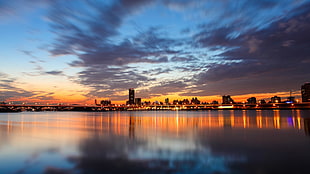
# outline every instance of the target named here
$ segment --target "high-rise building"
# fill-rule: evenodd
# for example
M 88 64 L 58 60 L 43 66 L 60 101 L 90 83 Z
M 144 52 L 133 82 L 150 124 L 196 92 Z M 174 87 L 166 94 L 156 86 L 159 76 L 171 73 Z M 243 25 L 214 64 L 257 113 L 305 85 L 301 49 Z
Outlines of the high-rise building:
M 135 92 L 133 88 L 130 88 L 129 91 L 129 97 L 128 104 L 131 105 L 135 104 Z
M 231 97 L 230 95 L 226 95 L 222 96 L 222 104 L 233 104 L 234 102 L 234 101 Z
M 302 102 L 310 102 L 310 83 L 305 83 L 305 84 L 301 86 L 301 92 L 302 98 Z

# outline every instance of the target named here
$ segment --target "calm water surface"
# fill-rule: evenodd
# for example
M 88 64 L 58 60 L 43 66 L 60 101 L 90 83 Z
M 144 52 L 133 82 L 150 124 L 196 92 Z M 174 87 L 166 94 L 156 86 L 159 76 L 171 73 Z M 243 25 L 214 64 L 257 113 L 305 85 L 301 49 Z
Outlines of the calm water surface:
M 76 174 L 117 173 L 159 173 L 180 174 L 184 173 L 203 174 L 239 174 L 309 173 L 310 165 L 310 110 L 282 111 L 226 111 L 175 111 L 105 112 L 100 113 L 88 112 L 33 112 L 11 113 L 0 113 L 0 174 L 30 174 L 34 173 L 53 174 Z

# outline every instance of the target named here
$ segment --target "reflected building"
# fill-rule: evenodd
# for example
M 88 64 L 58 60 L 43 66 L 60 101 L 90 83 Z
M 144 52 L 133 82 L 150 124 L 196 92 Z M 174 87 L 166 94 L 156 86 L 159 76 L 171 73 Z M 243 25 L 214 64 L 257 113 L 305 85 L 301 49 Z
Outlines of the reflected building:
M 305 134 L 309 136 L 310 136 L 310 118 L 304 118 L 304 126 Z
M 301 86 L 301 92 L 302 98 L 302 102 L 310 102 L 310 83 L 305 83 L 305 84 Z

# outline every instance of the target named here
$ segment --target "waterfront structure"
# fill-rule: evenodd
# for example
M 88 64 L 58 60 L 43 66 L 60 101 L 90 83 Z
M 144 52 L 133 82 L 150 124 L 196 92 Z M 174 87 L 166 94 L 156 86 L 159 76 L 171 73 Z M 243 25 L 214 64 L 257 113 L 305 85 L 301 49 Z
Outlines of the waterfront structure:
M 308 83 L 310 82 L 306 83 L 303 85 L 302 84 L 301 88 L 302 102 L 310 102 L 310 83 Z
M 273 97 L 271 97 L 271 103 L 281 103 L 281 97 L 275 96 Z
M 134 105 L 135 103 L 135 92 L 134 88 L 130 88 L 129 91 L 129 97 L 128 104 L 130 105 Z
M 222 104 L 233 104 L 234 102 L 234 101 L 231 97 L 230 95 L 226 95 L 222 96 Z
M 250 97 L 252 98 L 248 98 L 247 101 L 248 104 L 256 104 L 257 102 L 256 98 L 254 97 Z

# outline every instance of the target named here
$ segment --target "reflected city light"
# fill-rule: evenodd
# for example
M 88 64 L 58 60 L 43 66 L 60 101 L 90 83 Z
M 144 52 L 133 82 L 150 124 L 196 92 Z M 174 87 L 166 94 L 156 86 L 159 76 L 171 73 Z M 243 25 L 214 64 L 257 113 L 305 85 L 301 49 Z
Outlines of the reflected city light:
M 309 136 L 310 132 L 310 119 L 304 116 L 304 112 L 298 110 L 286 111 L 273 110 L 267 111 L 257 110 L 243 110 L 235 111 L 225 110 L 223 111 L 193 111 L 187 112 L 177 111 L 167 111 L 153 112 L 147 111 L 129 112 L 25 112 L 21 114 L 8 114 L 0 118 L 1 141 L 0 145 L 5 151 L 0 150 L 0 154 L 8 156 L 16 161 L 27 160 L 33 156 L 38 156 L 46 161 L 43 166 L 65 166 L 70 169 L 71 173 L 76 173 L 76 170 L 89 171 L 89 168 L 97 168 L 97 163 L 104 163 L 103 168 L 96 169 L 100 174 L 104 171 L 112 173 L 116 172 L 118 168 L 115 162 L 119 160 L 120 165 L 126 166 L 130 169 L 137 165 L 143 168 L 144 173 L 151 170 L 169 171 L 173 169 L 177 173 L 187 173 L 194 170 L 198 173 L 205 171 L 209 173 L 228 173 L 232 170 L 228 164 L 247 164 L 252 155 L 256 156 L 261 154 L 256 154 L 256 148 L 261 148 L 267 150 L 279 147 L 278 143 L 294 148 L 294 141 L 301 141 L 297 138 L 302 138 L 301 134 Z M 53 155 L 57 155 L 58 161 L 51 160 Z M 27 158 L 15 158 L 17 152 L 19 156 L 24 156 Z M 14 173 L 14 168 L 10 168 L 10 173 Z M 244 148 L 249 150 L 244 154 Z M 96 162 L 87 163 L 96 159 Z

